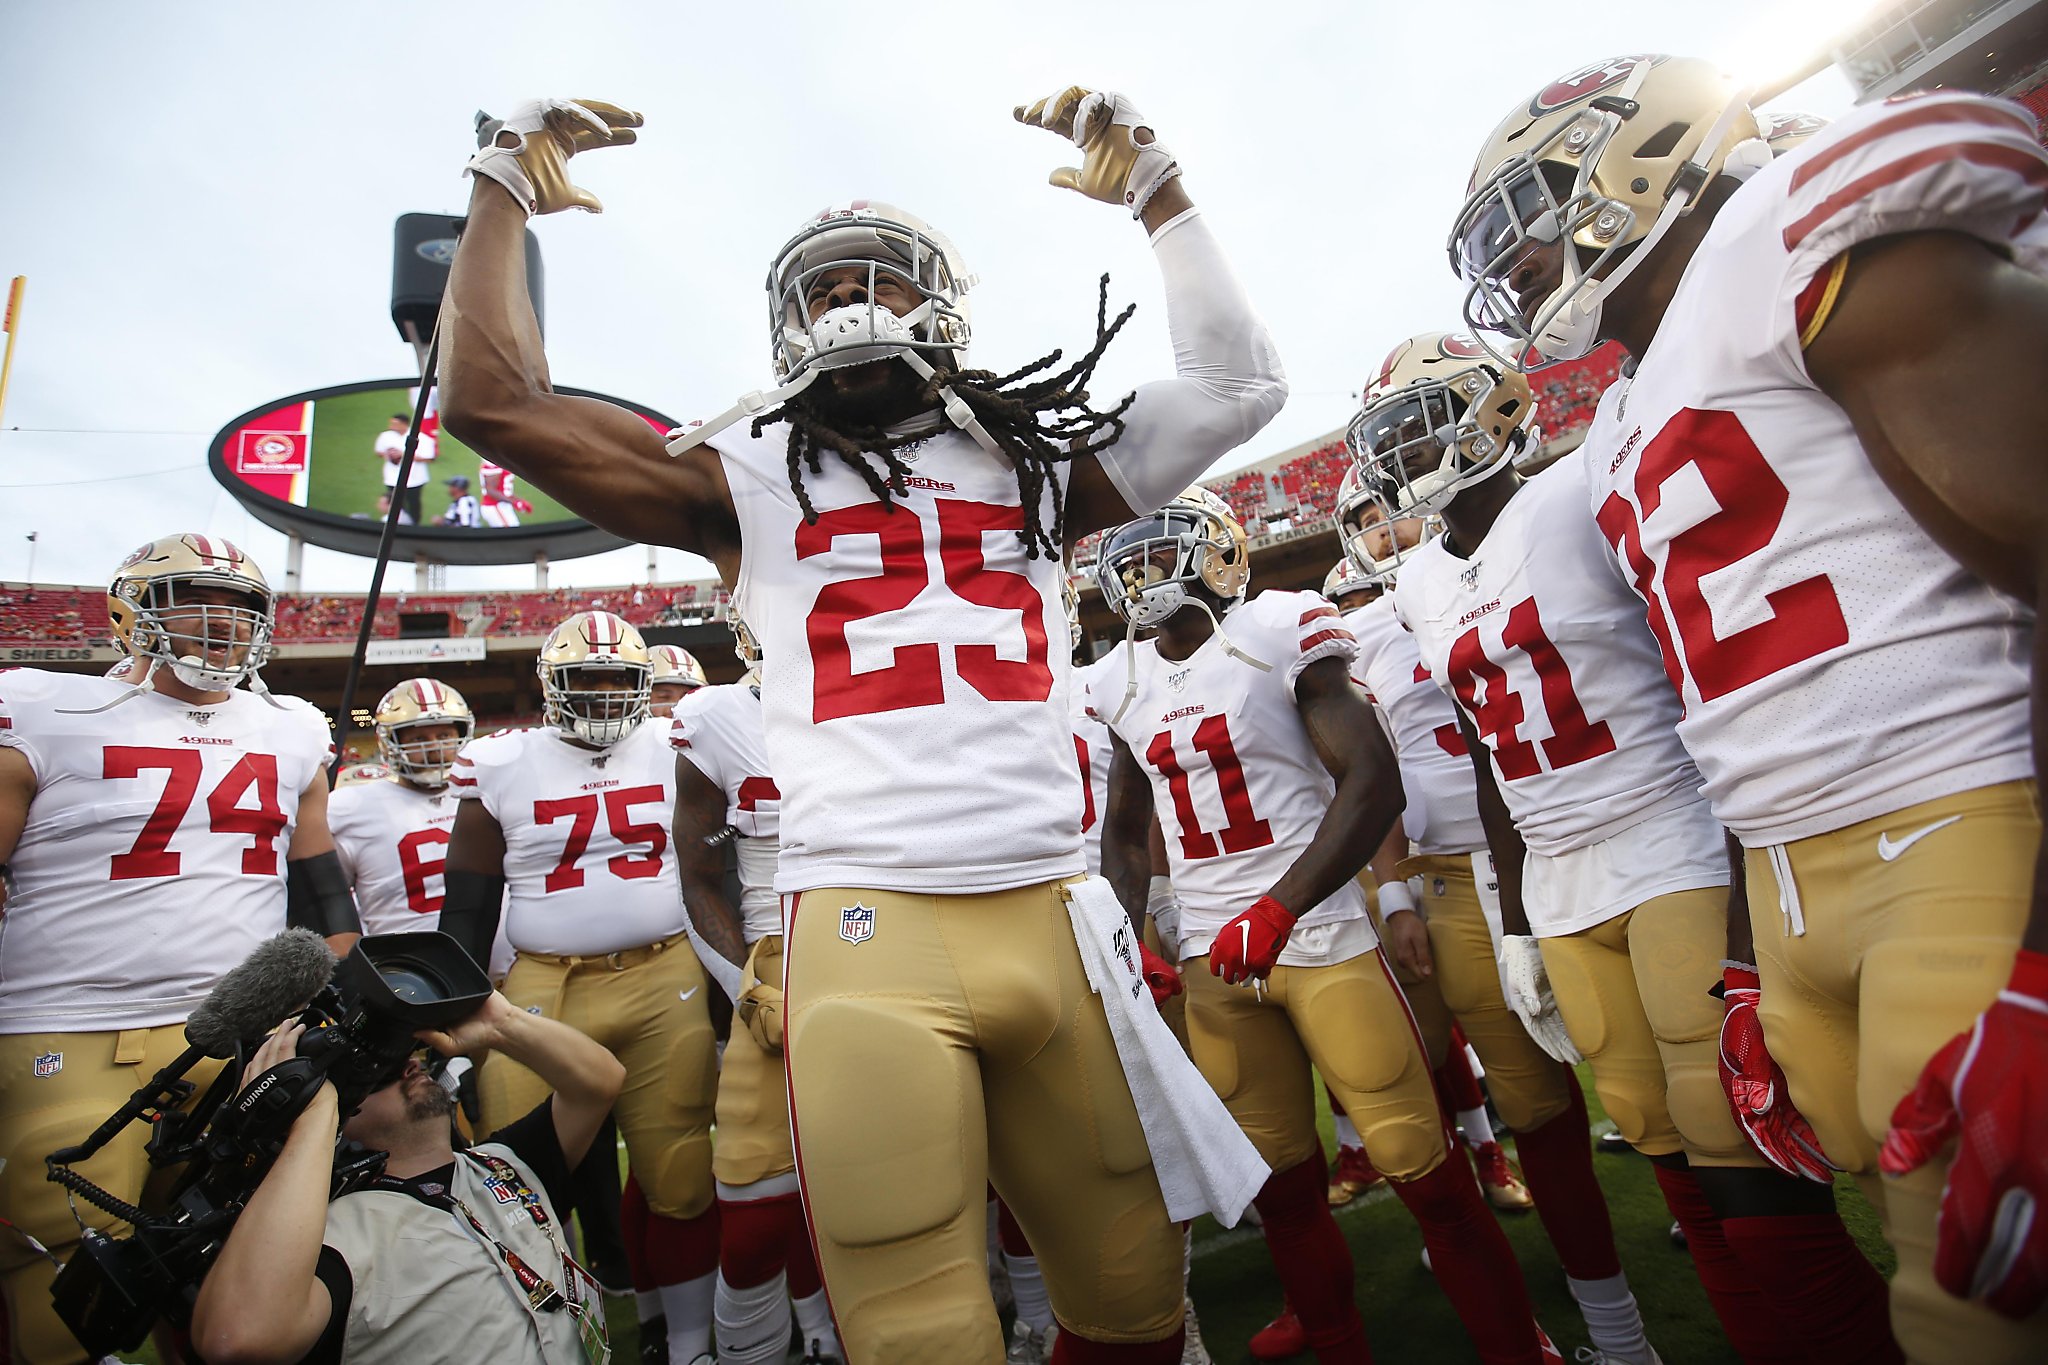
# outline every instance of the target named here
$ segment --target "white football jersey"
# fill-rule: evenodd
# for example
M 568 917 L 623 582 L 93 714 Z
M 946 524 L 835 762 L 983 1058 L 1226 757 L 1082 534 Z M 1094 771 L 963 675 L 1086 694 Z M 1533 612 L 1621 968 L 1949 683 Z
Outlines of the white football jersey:
M 743 898 L 738 908 L 746 942 L 782 932 L 780 901 L 772 886 L 777 864 L 780 792 L 768 772 L 762 702 L 754 682 L 694 688 L 675 705 L 669 734 L 671 747 L 726 794 L 726 821 L 739 832 L 736 849 Z
M 392 778 L 339 789 L 330 795 L 329 823 L 344 870 L 349 879 L 365 934 L 436 930 L 443 903 L 446 854 L 458 801 L 448 789 L 426 793 Z
M 1920 528 L 1875 472 L 1846 415 L 1806 374 L 1801 336 L 1835 285 L 1834 261 L 1858 242 L 1922 229 L 1965 232 L 1990 242 L 2033 273 L 2048 274 L 2048 223 L 2041 214 L 2048 164 L 2024 109 L 1971 95 L 1931 94 L 1855 108 L 1747 181 L 1716 214 L 1637 370 L 1606 393 L 1588 435 L 1591 504 L 1618 560 L 1646 602 L 1685 711 L 1679 732 L 1700 766 L 1716 816 L 1751 847 L 1814 836 L 1950 793 L 2030 775 L 2028 696 L 2033 613 L 1973 577 Z
M 449 786 L 458 799 L 479 799 L 504 831 L 507 889 L 506 936 L 517 951 L 561 955 L 596 955 L 643 946 L 684 931 L 686 919 L 671 847 L 674 759 L 660 721 L 650 719 L 602 751 L 583 748 L 552 727 L 515 730 L 473 739 L 457 758 Z
M 1414 637 L 1398 621 L 1390 593 L 1343 615 L 1360 648 L 1351 673 L 1385 717 L 1397 756 L 1406 801 L 1402 828 L 1420 855 L 1449 855 L 1483 850 L 1488 846 L 1478 810 L 1474 772 L 1453 703 L 1423 667 Z
M 1504 800 L 1529 850 L 1550 857 L 1596 843 L 1645 818 L 1699 801 L 1700 777 L 1674 730 L 1680 715 L 1640 601 L 1623 581 L 1586 507 L 1585 467 L 1575 451 L 1528 480 L 1509 500 L 1483 543 L 1468 561 L 1452 555 L 1441 536 L 1418 548 L 1403 564 L 1394 596 L 1397 618 L 1412 632 L 1423 664 L 1435 682 L 1457 699 L 1484 741 Z
M 1184 959 L 1205 954 L 1220 928 L 1265 896 L 1308 846 L 1335 793 L 1335 782 L 1319 758 L 1296 707 L 1293 688 L 1303 668 L 1325 657 L 1352 660 L 1357 647 L 1335 608 L 1316 593 L 1268 591 L 1231 610 L 1221 623 L 1235 649 L 1272 665 L 1266 672 L 1229 655 L 1214 635 L 1184 661 L 1166 661 L 1151 640 L 1135 646 L 1136 695 L 1112 728 L 1147 772 L 1170 861 L 1172 885 L 1182 908 L 1181 941 Z M 1359 922 L 1346 936 L 1350 956 L 1375 946 L 1364 896 L 1355 881 L 1348 881 L 1329 899 L 1314 907 L 1287 907 L 1301 916 L 1280 963 L 1310 966 L 1335 959 L 1323 953 L 1318 927 Z M 1094 682 L 1099 696 L 1121 700 L 1132 668 L 1120 647 Z
M 997 892 L 1085 871 L 1068 706 L 1067 634 L 1058 557 L 1028 558 L 1017 534 L 1024 525 L 1015 473 L 964 435 L 946 428 L 904 454 L 912 472 L 892 509 L 835 455 L 804 477 L 817 519 L 807 520 L 789 483 L 787 425 L 775 424 L 755 438 L 743 424 L 716 437 L 746 548 L 734 599 L 770 661 L 762 691 L 770 766 L 783 790 L 779 893 L 841 885 L 943 893 Z M 1052 494 L 1042 493 L 1042 525 L 1053 524 Z
M 0 744 L 23 753 L 35 773 L 36 791 L 10 865 L 16 886 L 0 919 L 0 1033 L 124 1030 L 180 1022 L 257 944 L 285 929 L 287 857 L 302 792 L 318 779 L 330 749 L 330 726 L 319 712 L 297 698 L 277 698 L 275 705 L 243 689 L 212 705 L 195 705 L 98 677 L 17 668 L 0 674 Z M 125 696 L 112 710 L 88 712 Z
M 1108 656 L 1073 670 L 1071 681 L 1072 723 L 1077 767 L 1081 781 L 1082 827 L 1088 874 L 1101 874 L 1102 819 L 1107 810 L 1109 772 L 1112 754 L 1111 735 L 1103 717 L 1098 712 L 1093 685 L 1110 661 Z M 1108 703 L 1111 714 L 1122 699 L 1120 692 L 1115 700 Z

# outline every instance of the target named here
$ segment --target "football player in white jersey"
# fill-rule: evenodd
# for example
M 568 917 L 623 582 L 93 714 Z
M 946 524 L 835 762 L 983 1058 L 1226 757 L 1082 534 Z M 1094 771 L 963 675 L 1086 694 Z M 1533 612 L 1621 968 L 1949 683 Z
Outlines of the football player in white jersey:
M 1495 349 L 1536 360 L 1578 356 L 1611 339 L 1632 353 L 1631 372 L 1606 392 L 1588 434 L 1588 496 L 1613 557 L 1644 602 L 1684 709 L 1679 728 L 1717 815 L 1747 849 L 1752 921 L 1730 933 L 1724 1053 L 1740 1118 L 1766 1152 L 1821 1179 L 1842 1168 L 1862 1176 L 1900 1258 L 1891 1298 L 1898 1337 L 1914 1359 L 2038 1360 L 2048 1353 L 2048 1217 L 2029 1215 L 2048 1187 L 2048 897 L 2035 784 L 2045 724 L 2034 614 L 2048 573 L 2048 489 L 2029 407 L 2048 333 L 2048 221 L 2042 214 L 2048 168 L 2032 113 L 2006 102 L 1946 91 L 1858 107 L 1774 159 L 1734 82 L 1698 60 L 1632 55 L 1574 71 L 1513 112 L 1482 149 L 1450 245 L 1474 321 L 1502 332 Z
M 501 989 L 513 1003 L 571 1024 L 610 1049 L 628 1069 L 614 1115 L 651 1213 L 648 1239 L 674 1363 L 692 1365 L 709 1355 L 717 1255 L 710 1133 L 716 1077 L 715 1043 L 704 995 L 705 976 L 688 944 L 686 917 L 669 840 L 676 765 L 662 724 L 647 724 L 651 663 L 637 630 L 612 613 L 583 610 L 554 628 L 538 655 L 544 725 L 474 739 L 458 755 L 449 784 L 460 805 L 448 850 L 442 929 L 486 962 L 503 903 L 506 936 L 517 955 Z M 545 1085 L 529 1070 L 500 1056 L 479 1070 L 486 1130 L 544 1101 Z
M 984 1179 L 991 1174 L 1039 1254 L 1060 1326 L 1060 1360 L 1177 1363 L 1182 1335 L 1181 1251 L 1099 1000 L 1088 991 L 1062 884 L 1085 873 L 1058 597 L 1063 552 L 1080 536 L 1160 505 L 1278 412 L 1286 387 L 1269 337 L 1179 177 L 1180 164 L 1127 97 L 1072 88 L 1016 114 L 1077 144 L 1080 164 L 1054 173 L 1053 184 L 1120 207 L 1145 227 L 1162 272 L 1177 372 L 1100 413 L 1079 397 L 1118 325 L 1099 313 L 1095 341 L 1074 365 L 1040 361 L 1007 375 L 967 368 L 969 274 L 953 245 L 912 214 L 865 199 L 818 214 L 774 258 L 768 285 L 777 387 L 663 443 L 635 413 L 551 391 L 537 323 L 523 297 L 521 230 L 529 213 L 598 205 L 567 178 L 571 153 L 631 141 L 640 117 L 609 106 L 541 100 L 486 126 L 444 334 L 444 420 L 451 432 L 621 536 L 701 552 L 716 563 L 774 663 L 762 682 L 768 753 L 783 795 L 777 889 L 787 900 L 785 1044 L 800 1174 L 841 1336 L 853 1363 L 985 1365 L 1003 1354 L 985 1273 Z
M 1500 889 L 1504 998 L 1552 1056 L 1589 1062 L 1604 1106 L 1625 1137 L 1650 1160 L 1725 1331 L 1747 1359 L 1789 1349 L 1810 1360 L 1895 1359 L 1882 1313 L 1884 1286 L 1834 1214 L 1832 1192 L 1772 1170 L 1744 1137 L 1722 1098 L 1716 1044 L 1722 1012 L 1714 996 L 1731 893 L 1730 859 L 1723 832 L 1700 792 L 1700 777 L 1676 734 L 1680 708 L 1663 680 L 1657 645 L 1586 507 L 1587 468 L 1575 452 L 1526 480 L 1515 466 L 1535 411 L 1527 379 L 1497 367 L 1468 335 L 1424 332 L 1395 346 L 1347 436 L 1366 482 L 1391 517 L 1440 512 L 1447 529 L 1403 560 L 1392 604 L 1432 681 L 1456 698 Z M 1784 1262 L 1832 1276 L 1830 1293 L 1789 1293 Z
M 677 703 L 690 692 L 708 686 L 708 678 L 701 664 L 689 651 L 671 643 L 648 647 L 653 667 L 653 679 L 650 697 L 650 715 L 660 719 L 670 719 Z
M 734 623 L 745 674 L 737 684 L 697 687 L 676 704 L 668 736 L 677 756 L 674 838 L 682 892 L 701 960 L 735 1004 L 734 1025 L 720 1064 L 713 1168 L 719 1210 L 720 1252 L 715 1304 L 719 1365 L 781 1365 L 788 1340 L 792 1307 L 808 1351 L 837 1358 L 840 1352 L 799 1205 L 782 1058 L 782 914 L 773 884 L 778 847 L 779 792 L 768 770 L 760 691 L 761 658 L 743 624 Z M 737 907 L 726 898 L 724 847 L 735 845 L 742 895 Z
M 1557 1359 L 1534 1320 L 1516 1262 L 1466 1163 L 1450 1155 L 1428 1064 L 1401 994 L 1382 958 L 1357 873 L 1401 813 L 1401 788 L 1384 732 L 1347 672 L 1357 647 L 1332 606 L 1312 592 L 1268 592 L 1244 602 L 1250 567 L 1245 532 L 1220 497 L 1200 486 L 1106 536 L 1096 572 L 1105 598 L 1131 628 L 1155 627 L 1154 638 L 1118 648 L 1095 693 L 1115 737 L 1103 854 L 1106 874 L 1133 915 L 1142 913 L 1150 866 L 1145 834 L 1158 811 L 1178 901 L 1193 1058 L 1274 1172 L 1256 1198 L 1269 1248 L 1307 1342 L 1325 1362 L 1368 1359 L 1364 1325 L 1355 1306 L 1351 1255 L 1330 1213 L 1314 1110 L 1312 1064 L 1341 1098 L 1374 1161 L 1418 1221 L 1438 1276 L 1484 1362 Z
M 403 681 L 382 696 L 372 716 L 384 782 L 371 778 L 338 785 L 329 807 L 330 828 L 367 934 L 436 930 L 443 901 L 442 871 L 457 804 L 448 790 L 448 777 L 460 749 L 472 736 L 475 721 L 466 702 L 455 690 L 424 676 Z
M 166 535 L 126 557 L 112 579 L 107 598 L 113 634 L 147 670 L 124 680 L 19 668 L 0 673 L 0 859 L 13 885 L 0 916 L 0 1216 L 66 1259 L 79 1237 L 63 1188 L 44 1179 L 44 1155 L 85 1136 L 186 1047 L 181 1023 L 227 971 L 288 924 L 314 928 L 344 951 L 357 926 L 326 821 L 329 723 L 307 703 L 267 692 L 257 672 L 269 657 L 274 600 L 260 569 L 238 548 L 216 536 Z M 86 1359 L 50 1304 L 51 1263 L 12 1234 L 0 1239 L 12 1359 L 37 1365 Z M 147 1168 L 143 1128 L 132 1126 L 77 1169 L 124 1201 L 140 1200 Z M 211 1072 L 190 1073 L 203 1088 Z
M 1479 809 L 1474 772 L 1455 706 L 1423 667 L 1415 636 L 1400 625 L 1391 592 L 1343 615 L 1359 646 L 1351 675 L 1378 707 L 1391 733 L 1406 799 L 1402 825 L 1412 855 L 1400 860 L 1398 877 L 1378 886 L 1378 908 L 1389 943 L 1419 937 L 1413 949 L 1390 954 L 1415 1011 L 1433 1062 L 1463 1065 L 1463 1048 L 1451 1042 L 1453 1020 L 1477 1053 L 1501 1119 L 1516 1136 L 1518 1155 L 1537 1209 L 1584 1315 L 1593 1347 L 1615 1363 L 1655 1360 L 1619 1260 L 1604 1196 L 1593 1170 L 1585 1099 L 1571 1069 L 1538 1046 L 1504 998 L 1496 948 L 1502 929 L 1495 871 Z M 1389 521 L 1354 465 L 1341 483 L 1337 510 L 1348 562 L 1361 577 L 1393 590 L 1401 564 L 1435 527 L 1418 516 Z M 1484 1155 L 1474 1151 L 1482 1179 L 1504 1159 L 1486 1131 Z M 1485 1133 L 1484 1108 L 1470 1122 Z

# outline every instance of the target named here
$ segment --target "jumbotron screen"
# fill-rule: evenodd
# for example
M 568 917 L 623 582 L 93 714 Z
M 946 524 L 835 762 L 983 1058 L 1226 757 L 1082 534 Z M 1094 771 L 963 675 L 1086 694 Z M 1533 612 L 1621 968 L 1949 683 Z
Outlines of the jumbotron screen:
M 357 551 L 361 537 L 379 528 L 394 497 L 400 503 L 400 535 L 437 544 L 437 553 L 458 562 L 491 562 L 502 557 L 481 544 L 461 548 L 452 542 L 473 538 L 497 543 L 508 561 L 531 553 L 519 547 L 560 536 L 584 543 L 596 532 L 531 483 L 484 459 L 442 429 L 430 396 L 410 473 L 398 483 L 400 461 L 418 390 L 406 380 L 384 380 L 310 391 L 251 410 L 218 433 L 211 452 L 215 476 L 247 507 L 268 523 L 297 531 L 313 543 Z M 665 415 L 626 400 L 590 393 L 632 411 L 661 433 L 674 425 Z

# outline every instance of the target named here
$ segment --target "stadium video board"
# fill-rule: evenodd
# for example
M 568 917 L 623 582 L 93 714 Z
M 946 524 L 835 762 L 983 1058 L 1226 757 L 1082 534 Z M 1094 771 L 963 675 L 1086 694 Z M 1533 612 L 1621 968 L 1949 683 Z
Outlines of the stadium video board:
M 309 542 L 346 553 L 374 555 L 391 498 L 401 505 L 395 552 L 404 559 L 420 554 L 451 564 L 526 563 L 542 552 L 555 560 L 602 552 L 627 543 L 574 516 L 548 495 L 474 452 L 442 430 L 430 403 L 406 487 L 397 486 L 398 463 L 417 393 L 415 380 L 373 380 L 311 391 L 262 404 L 230 422 L 214 437 L 208 456 L 213 475 L 258 520 Z M 676 425 L 662 413 L 627 400 L 559 386 L 558 391 L 603 399 L 632 411 L 661 433 Z

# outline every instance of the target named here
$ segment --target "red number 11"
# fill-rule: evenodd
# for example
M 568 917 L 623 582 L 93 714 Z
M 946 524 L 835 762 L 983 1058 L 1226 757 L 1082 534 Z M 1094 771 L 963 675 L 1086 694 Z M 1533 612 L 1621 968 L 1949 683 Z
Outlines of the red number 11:
M 1272 844 L 1273 835 L 1269 822 L 1255 816 L 1242 769 L 1229 734 L 1225 715 L 1208 716 L 1197 726 L 1191 739 L 1195 749 L 1207 757 L 1215 774 L 1228 824 L 1214 836 L 1201 830 L 1185 772 L 1176 753 L 1171 732 L 1160 731 L 1149 744 L 1146 759 L 1167 778 L 1184 856 L 1191 860 L 1211 858 L 1223 853 L 1240 853 Z

